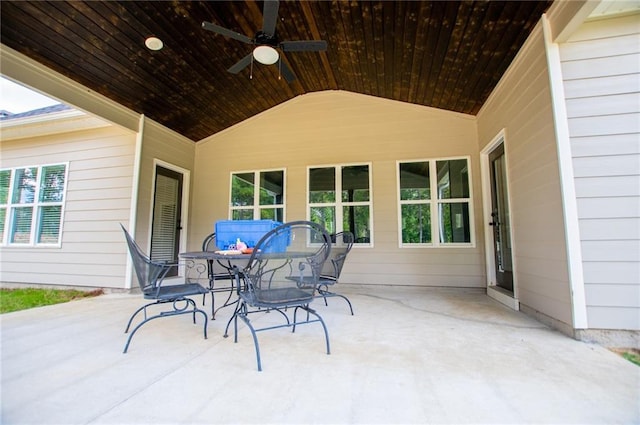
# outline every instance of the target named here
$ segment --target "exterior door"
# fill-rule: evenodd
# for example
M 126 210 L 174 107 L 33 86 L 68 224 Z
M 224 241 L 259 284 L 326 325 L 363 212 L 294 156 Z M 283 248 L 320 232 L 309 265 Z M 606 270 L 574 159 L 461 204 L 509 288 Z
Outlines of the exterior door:
M 495 267 L 496 285 L 510 292 L 513 292 L 513 274 L 511 244 L 510 219 L 508 200 L 506 169 L 504 149 L 504 145 L 500 144 L 489 156 L 490 167 L 492 208 L 490 225 L 493 227 L 493 242 L 495 262 Z
M 151 260 L 166 261 L 177 263 L 178 259 L 181 225 L 181 211 L 183 178 L 182 174 L 157 165 L 156 172 L 151 241 Z M 176 276 L 179 268 L 175 267 L 169 272 L 167 276 Z

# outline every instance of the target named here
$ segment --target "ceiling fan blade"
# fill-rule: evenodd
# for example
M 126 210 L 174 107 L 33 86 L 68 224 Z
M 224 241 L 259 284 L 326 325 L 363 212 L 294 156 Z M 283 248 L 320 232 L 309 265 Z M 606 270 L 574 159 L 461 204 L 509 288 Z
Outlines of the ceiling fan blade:
M 323 51 L 327 49 L 327 42 L 323 40 L 303 40 L 299 41 L 284 41 L 280 43 L 280 47 L 284 52 L 305 51 Z
M 286 62 L 284 62 L 282 58 L 281 56 L 279 63 L 281 76 L 282 75 L 288 83 L 293 83 L 291 82 L 295 81 L 296 77 L 292 70 L 287 66 Z
M 250 64 L 252 59 L 253 52 L 251 52 L 235 64 L 228 69 L 228 72 L 235 74 L 239 73 L 239 72 Z
M 275 35 L 275 28 L 277 21 L 278 12 L 279 6 L 279 1 L 276 0 L 274 1 L 265 0 L 263 8 L 263 25 L 262 32 L 270 36 Z
M 248 44 L 253 44 L 253 40 L 245 35 L 230 30 L 209 22 L 202 22 L 202 27 L 207 30 L 217 33 L 230 38 L 241 41 Z

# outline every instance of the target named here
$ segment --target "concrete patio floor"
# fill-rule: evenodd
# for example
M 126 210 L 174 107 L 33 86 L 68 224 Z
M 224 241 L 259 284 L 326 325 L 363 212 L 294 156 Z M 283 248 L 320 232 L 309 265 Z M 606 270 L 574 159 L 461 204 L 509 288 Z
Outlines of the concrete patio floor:
M 226 423 L 330 424 L 525 423 L 640 423 L 640 368 L 602 347 L 573 340 L 523 314 L 504 307 L 477 290 L 341 285 L 340 290 L 351 298 L 356 316 L 350 316 L 345 302 L 334 297 L 326 308 L 320 300 L 313 303 L 329 327 L 332 354 L 326 356 L 322 331 L 318 323 L 299 327 L 294 335 L 285 329 L 259 333 L 264 371 L 257 372 L 251 333 L 241 326 L 238 343 L 221 335 L 232 309 L 222 310 L 217 320 L 208 322 L 209 339 L 203 339 L 201 324 L 193 325 L 189 315 L 150 321 L 135 336 L 127 354 L 121 354 L 127 337 L 123 332 L 128 317 L 142 302 L 140 295 L 116 294 L 1 315 L 1 424 L 203 424 Z

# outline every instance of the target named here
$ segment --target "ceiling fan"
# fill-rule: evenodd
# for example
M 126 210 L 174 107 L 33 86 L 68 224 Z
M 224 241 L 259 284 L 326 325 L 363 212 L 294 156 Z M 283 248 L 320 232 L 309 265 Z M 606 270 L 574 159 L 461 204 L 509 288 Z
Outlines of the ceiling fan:
M 276 33 L 275 28 L 278 16 L 279 0 L 265 0 L 263 8 L 263 22 L 262 29 L 255 34 L 253 38 L 247 36 L 206 21 L 202 23 L 202 28 L 242 42 L 255 46 L 252 52 L 241 59 L 227 70 L 230 72 L 236 74 L 252 63 L 254 59 L 262 64 L 269 65 L 279 62 L 280 72 L 289 84 L 296 79 L 295 75 L 281 58 L 278 49 L 284 52 L 309 51 L 323 51 L 327 49 L 326 41 L 320 40 L 280 41 Z

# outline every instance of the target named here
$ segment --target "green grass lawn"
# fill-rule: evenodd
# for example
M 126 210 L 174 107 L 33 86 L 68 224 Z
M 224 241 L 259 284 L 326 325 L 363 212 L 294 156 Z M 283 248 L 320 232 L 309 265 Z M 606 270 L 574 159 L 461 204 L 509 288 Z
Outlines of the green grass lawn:
M 624 358 L 640 366 L 640 354 L 632 352 L 626 352 L 621 355 L 624 357 Z
M 619 348 L 621 349 L 612 349 L 612 352 L 613 351 L 620 355 L 627 360 L 639 366 L 640 366 L 640 350 L 638 349 L 631 348 L 627 349 Z
M 76 299 L 100 295 L 104 292 L 100 289 L 93 291 L 67 290 L 32 288 L 8 289 L 1 288 L 0 291 L 0 314 L 22 310 L 30 308 L 55 304 L 67 302 Z

